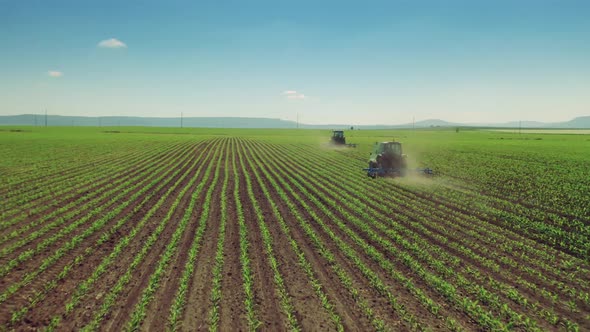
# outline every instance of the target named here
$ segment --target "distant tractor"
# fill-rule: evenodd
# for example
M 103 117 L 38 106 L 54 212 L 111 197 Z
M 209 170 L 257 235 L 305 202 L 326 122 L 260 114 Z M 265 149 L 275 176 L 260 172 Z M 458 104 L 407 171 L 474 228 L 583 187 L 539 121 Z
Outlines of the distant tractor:
M 406 176 L 408 172 L 407 163 L 407 156 L 402 153 L 402 144 L 399 142 L 391 141 L 389 142 L 382 142 L 376 143 L 373 151 L 370 156 L 368 168 L 365 169 L 369 177 L 374 178 L 378 176 L 383 177 L 387 176 L 392 177 L 401 177 Z M 428 168 L 423 169 L 415 169 L 416 172 L 424 174 L 432 175 L 432 170 Z
M 331 142 L 333 145 L 351 147 L 356 147 L 356 144 L 348 144 L 346 143 L 346 139 L 344 135 L 344 131 L 340 130 L 334 130 L 332 133 Z

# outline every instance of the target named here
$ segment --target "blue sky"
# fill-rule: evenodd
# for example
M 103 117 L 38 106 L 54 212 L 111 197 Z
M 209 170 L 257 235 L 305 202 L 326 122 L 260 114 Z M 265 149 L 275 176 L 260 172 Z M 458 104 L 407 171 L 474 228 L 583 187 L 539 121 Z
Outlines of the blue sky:
M 47 107 L 49 114 L 76 115 L 181 116 L 234 116 L 267 117 L 294 120 L 298 114 L 305 123 L 393 124 L 433 118 L 464 122 L 492 122 L 518 120 L 561 121 L 590 113 L 590 1 L 497 0 L 493 1 L 278 1 L 96 1 L 0 1 L 0 114 L 42 113 Z

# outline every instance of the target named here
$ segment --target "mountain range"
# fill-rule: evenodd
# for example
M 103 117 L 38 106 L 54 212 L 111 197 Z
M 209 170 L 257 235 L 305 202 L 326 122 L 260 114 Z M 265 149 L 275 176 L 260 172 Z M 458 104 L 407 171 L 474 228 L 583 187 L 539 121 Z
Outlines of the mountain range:
M 352 124 L 329 124 L 315 125 L 298 123 L 293 121 L 270 118 L 230 117 L 189 117 L 185 118 L 171 117 L 134 117 L 116 116 L 94 117 L 49 115 L 35 114 L 23 114 L 21 115 L 12 115 L 0 116 L 0 125 L 63 126 L 126 126 L 173 127 L 242 128 L 294 128 L 317 129 L 340 129 L 353 127 L 357 129 L 388 129 L 444 127 L 480 127 L 503 128 L 529 128 L 590 129 L 590 116 L 577 117 L 569 121 L 551 123 L 532 121 L 516 121 L 500 123 L 461 123 L 449 122 L 438 119 L 432 119 L 403 124 L 356 125 Z

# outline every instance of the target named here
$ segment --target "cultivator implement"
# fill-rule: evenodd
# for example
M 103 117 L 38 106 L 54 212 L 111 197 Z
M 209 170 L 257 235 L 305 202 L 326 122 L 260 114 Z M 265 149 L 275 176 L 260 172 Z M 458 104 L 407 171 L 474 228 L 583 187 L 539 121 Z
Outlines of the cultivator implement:
M 374 178 L 378 176 L 381 177 L 402 177 L 407 175 L 410 173 L 414 174 L 427 175 L 433 175 L 433 170 L 429 168 L 403 169 L 405 168 L 364 168 L 363 170 L 367 171 L 367 176 Z

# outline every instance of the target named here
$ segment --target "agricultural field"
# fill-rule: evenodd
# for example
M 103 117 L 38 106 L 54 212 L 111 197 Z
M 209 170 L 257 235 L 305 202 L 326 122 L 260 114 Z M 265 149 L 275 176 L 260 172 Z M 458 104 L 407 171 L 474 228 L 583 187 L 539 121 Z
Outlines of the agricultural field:
M 590 129 L 539 129 L 525 128 L 523 129 L 489 129 L 493 131 L 504 132 L 519 133 L 534 134 L 581 134 L 585 135 L 590 134 Z
M 0 127 L 0 330 L 27 330 L 192 331 L 281 330 L 364 331 L 447 330 L 590 331 L 590 136 L 465 130 L 347 131 L 347 142 L 358 143 L 358 148 L 334 148 L 328 145 L 329 130 L 268 130 L 140 128 L 76 128 Z M 431 177 L 412 175 L 405 178 L 368 178 L 363 171 L 374 142 L 394 139 L 402 141 L 412 167 L 431 167 L 436 173 Z

